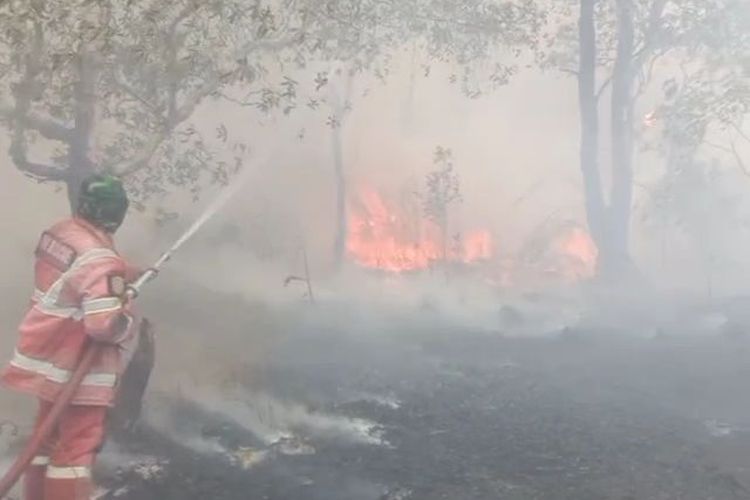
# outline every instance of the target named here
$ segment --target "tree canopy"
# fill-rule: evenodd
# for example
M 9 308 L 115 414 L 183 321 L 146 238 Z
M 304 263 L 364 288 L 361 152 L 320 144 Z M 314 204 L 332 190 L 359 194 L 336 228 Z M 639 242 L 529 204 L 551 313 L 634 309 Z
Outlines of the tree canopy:
M 197 108 L 208 100 L 240 95 L 242 104 L 249 103 L 264 111 L 281 108 L 288 112 L 296 105 L 297 81 L 286 75 L 317 61 L 345 61 L 358 71 L 369 71 L 386 78 L 391 54 L 408 40 L 418 40 L 437 58 L 452 57 L 461 62 L 509 41 L 523 42 L 530 3 L 480 1 L 470 6 L 439 0 L 423 0 L 415 2 L 356 0 L 333 1 L 291 0 L 179 0 L 171 3 L 158 0 L 99 1 L 81 0 L 13 0 L 0 5 L 0 68 L 4 74 L 0 118 L 11 134 L 10 155 L 18 169 L 37 180 L 65 182 L 72 200 L 82 177 L 94 170 L 108 170 L 126 177 L 136 198 L 143 200 L 172 186 L 196 186 L 208 180 L 223 182 L 240 166 L 248 145 L 231 130 L 220 128 L 221 154 L 211 147 L 191 121 Z M 327 75 L 317 75 L 324 85 Z

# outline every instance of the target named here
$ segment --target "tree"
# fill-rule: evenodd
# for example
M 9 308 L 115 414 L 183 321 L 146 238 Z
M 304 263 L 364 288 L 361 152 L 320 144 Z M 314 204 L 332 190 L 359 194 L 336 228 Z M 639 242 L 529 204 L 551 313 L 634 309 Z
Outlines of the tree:
M 418 53 L 429 62 L 455 62 L 465 66 L 483 54 L 495 53 L 497 46 L 515 47 L 521 44 L 530 44 L 533 37 L 529 33 L 535 26 L 533 20 L 538 17 L 532 2 L 501 2 L 485 0 L 468 5 L 440 0 L 399 1 L 329 0 L 311 12 L 311 23 L 321 33 L 337 32 L 336 37 L 329 37 L 327 43 L 314 42 L 318 59 L 333 62 L 334 68 L 320 74 L 316 80 L 316 91 L 329 85 L 329 97 L 325 98 L 334 113 L 327 120 L 332 129 L 333 162 L 336 197 L 336 233 L 334 245 L 334 259 L 338 267 L 343 262 L 347 235 L 347 217 L 346 208 L 348 191 L 341 137 L 346 117 L 355 105 L 352 89 L 355 80 L 370 75 L 378 82 L 385 82 L 393 69 L 395 54 L 407 49 L 413 54 L 412 69 Z M 512 70 L 499 63 L 492 71 L 495 86 L 505 83 Z M 466 93 L 471 93 L 467 72 L 461 80 Z
M 351 70 L 339 68 L 336 72 L 336 78 L 343 81 L 343 89 L 334 84 L 331 90 L 331 102 L 332 114 L 329 118 L 328 123 L 332 131 L 332 154 L 333 158 L 336 188 L 336 233 L 334 247 L 335 264 L 338 269 L 344 262 L 346 249 L 347 229 L 347 182 L 345 172 L 342 134 L 346 116 L 351 110 L 351 99 L 354 74 Z
M 414 2 L 371 0 L 133 0 L 9 0 L 0 4 L 0 70 L 4 76 L 0 90 L 0 123 L 10 132 L 10 156 L 17 169 L 37 181 L 58 183 L 65 187 L 72 210 L 82 178 L 95 171 L 109 171 L 125 177 L 134 200 L 139 204 L 174 187 L 191 189 L 196 194 L 205 182 L 225 182 L 241 164 L 247 147 L 242 136 L 220 123 L 215 132 L 220 145 L 214 148 L 205 136 L 206 127 L 193 123 L 195 111 L 212 99 L 222 99 L 268 111 L 280 109 L 288 113 L 297 105 L 297 82 L 287 75 L 314 62 L 345 61 L 356 71 L 370 71 L 379 79 L 387 77 L 391 51 L 403 45 L 406 39 L 417 38 L 434 58 L 462 60 L 497 43 L 518 42 L 524 35 L 527 8 L 511 2 L 478 1 L 474 10 L 442 0 L 421 0 Z M 342 164 L 336 171 L 338 185 L 345 187 Z M 456 29 L 466 34 L 460 43 L 453 43 Z M 339 190 L 339 206 L 346 192 Z
M 682 64 L 677 71 L 663 82 L 664 102 L 657 111 L 662 123 L 661 151 L 671 164 L 710 151 L 722 153 L 729 156 L 743 172 L 747 166 L 740 152 L 741 144 L 750 145 L 746 124 L 750 106 L 750 14 L 744 2 L 733 0 L 714 0 L 710 6 L 709 12 L 693 30 L 692 44 L 686 48 L 685 56 L 693 64 Z
M 10 155 L 18 169 L 36 180 L 65 183 L 72 203 L 82 178 L 96 170 L 108 170 L 128 178 L 134 197 L 142 199 L 171 185 L 184 185 L 208 174 L 212 180 L 225 180 L 235 165 L 209 161 L 211 155 L 196 129 L 188 126 L 195 109 L 223 86 L 257 80 L 264 70 L 268 53 L 294 44 L 298 32 L 280 24 L 279 16 L 259 2 L 181 0 L 177 2 L 134 0 L 126 2 L 104 1 L 31 0 L 7 2 L 0 9 L 0 43 L 4 48 L 0 65 L 4 69 L 5 101 L 0 108 L 0 115 L 11 132 Z M 49 150 L 46 160 L 32 159 L 28 144 L 40 144 L 35 150 Z
M 719 263 L 726 265 L 733 263 L 732 249 L 736 246 L 728 238 L 736 238 L 746 227 L 742 205 L 741 189 L 737 189 L 737 174 L 750 176 L 746 155 L 750 140 L 746 124 L 750 108 L 750 13 L 743 2 L 726 0 L 712 2 L 701 15 L 700 24 L 688 20 L 693 11 L 672 15 L 671 23 L 680 26 L 680 31 L 687 34 L 680 55 L 682 63 L 663 80 L 663 103 L 654 113 L 661 130 L 656 130 L 659 151 L 665 160 L 665 172 L 656 184 L 645 204 L 646 222 L 654 225 L 652 213 L 658 213 L 662 231 L 684 235 L 703 260 L 710 280 Z
M 0 120 L 10 133 L 10 156 L 18 170 L 39 181 L 64 184 L 72 210 L 82 178 L 97 170 L 110 171 L 125 177 L 135 202 L 141 202 L 172 187 L 190 187 L 196 193 L 203 181 L 225 182 L 242 160 L 245 147 L 241 139 L 231 149 L 228 129 L 222 125 L 216 132 L 232 160 L 228 160 L 214 152 L 203 137 L 205 131 L 190 123 L 194 113 L 207 99 L 221 96 L 221 90 L 239 86 L 260 86 L 272 62 L 278 62 L 301 46 L 307 22 L 296 1 L 284 0 L 274 9 L 258 1 L 208 0 L 180 0 L 173 2 L 150 0 L 109 1 L 69 0 L 16 0 L 0 4 L 0 69 L 4 77 L 0 89 Z M 118 409 L 120 425 L 131 424 L 139 408 L 138 402 L 152 367 L 151 338 L 143 335 L 139 350 L 124 377 L 120 401 L 127 405 Z M 262 91 L 262 101 L 274 103 L 277 94 L 286 95 L 284 85 L 279 92 Z
M 722 22 L 728 22 L 740 6 L 735 0 L 621 0 L 574 0 L 554 9 L 549 17 L 550 26 L 557 26 L 540 51 L 540 59 L 543 68 L 554 68 L 576 77 L 578 82 L 581 129 L 580 165 L 583 181 L 586 212 L 590 230 L 600 250 L 600 273 L 611 276 L 620 274 L 630 265 L 629 246 L 634 176 L 634 152 L 639 140 L 634 114 L 640 96 L 657 80 L 654 76 L 674 66 L 688 67 L 703 63 L 696 58 L 696 48 L 709 42 L 707 26 L 717 27 Z M 609 109 L 612 155 L 609 165 L 611 169 L 611 185 L 605 190 L 600 159 L 600 145 L 602 100 L 607 96 L 611 97 Z
M 446 263 L 449 256 L 448 250 L 449 234 L 448 220 L 449 210 L 451 206 L 461 201 L 460 185 L 458 176 L 453 169 L 452 150 L 441 147 L 437 147 L 434 154 L 433 162 L 436 168 L 425 176 L 425 191 L 422 196 L 423 211 L 426 219 L 434 223 L 440 231 L 442 259 Z
M 586 213 L 590 231 L 599 249 L 599 272 L 606 275 L 620 274 L 629 264 L 629 242 L 633 181 L 633 157 L 635 145 L 634 114 L 637 78 L 658 54 L 658 42 L 666 0 L 616 0 L 609 2 L 594 0 L 579 0 L 578 5 L 577 36 L 572 26 L 573 11 L 570 4 L 555 19 L 559 26 L 556 35 L 567 43 L 553 46 L 550 38 L 546 46 L 551 50 L 542 54 L 543 67 L 554 67 L 577 78 L 581 129 L 580 142 L 580 167 L 582 175 Z M 611 87 L 610 103 L 612 155 L 611 160 L 611 184 L 606 197 L 600 163 L 600 117 L 601 101 Z M 603 78 L 599 82 L 597 77 L 603 74 Z M 572 68 L 577 59 L 577 69 Z

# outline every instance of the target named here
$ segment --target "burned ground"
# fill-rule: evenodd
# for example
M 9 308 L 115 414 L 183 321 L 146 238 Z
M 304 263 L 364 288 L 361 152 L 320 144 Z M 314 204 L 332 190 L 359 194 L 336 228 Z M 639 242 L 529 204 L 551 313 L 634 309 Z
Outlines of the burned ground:
M 750 397 L 746 388 L 750 367 L 750 338 L 739 329 L 702 335 L 666 331 L 658 335 L 629 335 L 610 330 L 574 329 L 534 338 L 508 338 L 497 332 L 461 330 L 449 325 L 410 326 L 408 331 L 394 329 L 360 334 L 351 328 L 313 327 L 308 322 L 277 341 L 262 367 L 263 391 L 277 401 L 290 401 L 304 410 L 304 418 L 288 419 L 253 396 L 258 381 L 239 380 L 249 388 L 244 401 L 234 393 L 234 403 L 256 413 L 267 428 L 279 419 L 287 435 L 277 440 L 257 434 L 240 413 L 222 408 L 187 392 L 180 397 L 152 394 L 150 404 L 167 410 L 168 427 L 151 425 L 147 414 L 136 434 L 118 439 L 119 451 L 129 457 L 99 471 L 109 491 L 104 498 L 134 499 L 282 499 L 287 500 L 526 499 L 676 499 L 693 500 L 750 498 Z M 373 422 L 373 426 L 342 430 L 348 423 Z M 199 447 L 178 436 L 199 436 Z

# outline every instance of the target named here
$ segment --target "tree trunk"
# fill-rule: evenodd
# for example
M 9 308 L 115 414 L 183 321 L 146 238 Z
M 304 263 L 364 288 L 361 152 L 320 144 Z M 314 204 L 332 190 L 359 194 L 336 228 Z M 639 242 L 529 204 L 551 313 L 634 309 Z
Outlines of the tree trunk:
M 344 261 L 346 249 L 346 242 L 348 230 L 348 225 L 346 209 L 347 187 L 344 172 L 341 133 L 342 135 L 342 124 L 339 122 L 333 129 L 333 146 L 334 168 L 336 187 L 336 232 L 334 253 L 336 269 L 340 268 Z
M 599 123 L 598 116 L 598 107 L 596 91 L 596 61 L 597 45 L 594 12 L 596 0 L 581 0 L 580 5 L 579 30 L 580 52 L 578 82 L 580 119 L 581 127 L 580 150 L 580 165 L 583 181 L 586 213 L 589 229 L 594 240 L 601 250 L 605 239 L 606 213 L 602 190 L 601 179 L 598 162 Z
M 612 86 L 612 121 L 611 125 L 612 141 L 612 185 L 609 217 L 607 223 L 607 235 L 604 256 L 607 271 L 615 271 L 622 266 L 627 266 L 629 261 L 629 242 L 633 178 L 632 168 L 634 144 L 633 119 L 633 68 L 634 34 L 633 19 L 634 11 L 633 0 L 616 0 L 618 42 L 616 59 L 613 71 Z
M 352 91 L 353 75 L 346 70 L 346 85 L 342 96 L 340 91 L 334 88 L 332 99 L 336 122 L 333 126 L 332 133 L 332 150 L 334 165 L 334 173 L 336 185 L 336 233 L 334 245 L 334 260 L 336 269 L 340 269 L 346 259 L 346 245 L 348 233 L 347 204 L 347 185 L 344 165 L 342 135 L 347 108 Z
M 74 90 L 75 99 L 74 136 L 69 146 L 68 159 L 69 164 L 66 179 L 68 198 L 71 211 L 75 211 L 81 183 L 87 176 L 94 172 L 94 166 L 89 157 L 90 142 L 94 124 L 96 99 L 96 86 L 98 75 L 98 70 L 93 56 L 84 53 L 78 56 L 78 63 L 79 79 Z
M 441 212 L 438 222 L 439 228 L 441 235 L 441 241 L 442 263 L 446 267 L 449 259 L 448 242 L 448 229 L 447 210 L 447 206 L 442 214 Z
M 416 86 L 416 74 L 418 70 L 417 65 L 417 46 L 415 42 L 413 42 L 411 50 L 410 75 L 409 74 L 408 89 L 406 99 L 401 111 L 401 125 L 404 132 L 410 132 L 412 127 L 414 108 L 414 102 Z

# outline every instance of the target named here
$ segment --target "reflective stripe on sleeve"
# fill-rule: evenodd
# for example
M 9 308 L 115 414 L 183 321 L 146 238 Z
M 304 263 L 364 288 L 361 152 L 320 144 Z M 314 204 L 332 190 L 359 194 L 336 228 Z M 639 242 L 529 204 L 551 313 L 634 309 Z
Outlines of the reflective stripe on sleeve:
M 46 473 L 46 478 L 53 479 L 68 479 L 87 478 L 91 477 L 91 472 L 89 467 L 83 466 L 62 467 L 49 465 L 47 468 Z
M 80 308 L 74 307 L 62 307 L 41 302 L 39 302 L 34 305 L 35 309 L 44 314 L 66 319 L 72 318 L 73 319 L 82 319 L 83 313 Z
M 57 383 L 64 384 L 68 382 L 72 376 L 72 372 L 58 367 L 48 362 L 31 358 L 16 351 L 13 358 L 10 363 L 14 367 L 21 369 L 43 376 L 48 380 Z M 91 373 L 84 377 L 81 384 L 82 386 L 113 387 L 116 385 L 117 376 L 113 373 Z
M 63 318 L 81 319 L 85 315 L 97 314 L 107 312 L 118 311 L 122 306 L 122 300 L 118 297 L 104 297 L 97 299 L 93 299 L 82 304 L 82 308 L 74 307 L 65 307 L 59 306 L 43 301 L 37 299 L 34 308 L 43 313 L 52 316 Z
M 30 465 L 37 466 L 46 466 L 50 463 L 50 458 L 47 456 L 37 456 L 32 459 L 32 460 Z
M 89 315 L 107 312 L 117 311 L 122 308 L 122 300 L 118 297 L 104 297 L 102 298 L 94 299 L 83 302 L 82 307 L 84 315 Z
M 118 258 L 118 254 L 112 250 L 104 248 L 95 248 L 78 257 L 67 271 L 60 275 L 56 282 L 51 285 L 46 291 L 35 290 L 33 298 L 36 303 L 35 306 L 40 312 L 56 316 L 69 318 L 70 317 L 80 319 L 83 313 L 77 308 L 74 314 L 71 308 L 64 308 L 57 305 L 64 284 L 68 278 L 77 270 L 88 263 L 105 258 Z

